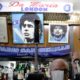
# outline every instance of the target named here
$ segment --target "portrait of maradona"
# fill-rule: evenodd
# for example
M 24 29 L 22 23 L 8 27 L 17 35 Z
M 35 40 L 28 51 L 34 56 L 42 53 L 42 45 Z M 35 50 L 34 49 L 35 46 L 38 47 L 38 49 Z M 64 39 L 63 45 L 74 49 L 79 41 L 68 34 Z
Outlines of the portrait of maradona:
M 35 20 L 39 20 L 40 24 L 39 22 L 39 43 L 43 43 L 44 42 L 43 35 L 43 14 L 31 13 L 16 13 L 14 14 L 13 12 L 12 16 L 13 28 L 13 42 L 18 44 L 22 43 L 20 44 L 31 43 L 29 44 L 34 43 L 35 35 L 35 28 L 38 26 L 35 26 Z
M 68 36 L 69 30 L 67 25 L 52 25 L 54 24 L 50 25 L 49 32 L 49 42 L 56 43 L 68 43 Z

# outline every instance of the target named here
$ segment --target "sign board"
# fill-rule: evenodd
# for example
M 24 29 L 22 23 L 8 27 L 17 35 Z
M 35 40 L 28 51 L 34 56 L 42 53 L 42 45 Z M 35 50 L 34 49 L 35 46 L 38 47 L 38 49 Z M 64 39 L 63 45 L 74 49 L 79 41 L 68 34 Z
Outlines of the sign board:
M 56 13 L 54 12 L 61 13 L 69 13 L 73 12 L 73 4 L 72 3 L 60 2 L 51 2 L 37 1 L 8 1 L 4 2 L 5 1 L 1 2 L 0 3 L 0 12 L 45 12 L 43 13 L 48 12 L 54 13 L 52 12 Z

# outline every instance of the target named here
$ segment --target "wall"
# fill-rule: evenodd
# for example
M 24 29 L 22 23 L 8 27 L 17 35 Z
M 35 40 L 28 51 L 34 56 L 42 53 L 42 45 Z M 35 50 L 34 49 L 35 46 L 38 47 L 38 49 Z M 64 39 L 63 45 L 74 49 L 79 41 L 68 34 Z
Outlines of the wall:
M 76 54 L 78 54 L 79 57 L 79 52 L 80 52 L 80 45 L 79 45 L 80 44 L 80 40 L 79 39 L 80 39 L 80 29 L 79 29 L 79 26 L 75 26 L 73 27 L 73 47 L 75 48 L 73 50 L 74 52 L 77 52 Z M 5 44 L 4 43 L 0 43 L 0 46 L 18 46 L 18 47 L 25 47 L 28 46 L 28 47 L 32 47 L 35 46 L 35 44 L 25 44 L 24 46 L 23 44 L 19 45 L 18 44 L 13 44 L 13 40 L 12 39 L 13 39 L 13 35 L 12 35 L 12 24 L 11 23 L 8 24 L 8 37 L 9 37 L 9 42 Z M 54 46 L 60 46 L 60 45 L 64 45 L 64 44 L 60 44 L 60 43 L 48 43 L 48 25 L 44 26 L 44 44 L 39 44 L 40 47 L 46 47 L 49 46 L 50 47 L 53 46 L 54 47 Z M 63 24 L 64 23 L 64 24 L 79 24 L 80 23 L 80 20 L 79 19 L 76 19 L 71 17 L 72 16 L 72 14 L 70 14 L 71 15 L 70 18 L 71 18 L 71 20 L 67 20 L 67 21 L 56 21 L 56 22 L 55 21 L 47 21 L 47 20 L 44 20 L 44 23 L 50 24 L 49 23 L 54 23 L 55 22 L 55 23 L 60 23 Z M 78 14 L 74 14 L 77 15 L 78 17 L 80 17 L 80 14 L 79 13 Z M 67 44 L 70 44 L 70 36 L 69 36 L 69 42 Z M 3 15 L 1 12 L 0 15 Z M 3 14 L 6 15 L 6 13 Z M 8 20 L 8 18 L 7 19 Z M 74 53 L 75 54 L 75 53 Z

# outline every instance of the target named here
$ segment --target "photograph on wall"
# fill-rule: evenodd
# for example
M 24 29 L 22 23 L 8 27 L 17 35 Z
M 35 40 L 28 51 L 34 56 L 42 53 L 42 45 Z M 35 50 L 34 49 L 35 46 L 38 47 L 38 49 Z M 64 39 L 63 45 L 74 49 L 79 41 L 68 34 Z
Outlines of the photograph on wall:
M 0 16 L 0 43 L 7 43 L 8 41 L 8 36 L 7 33 L 8 35 L 7 30 L 7 24 L 6 17 L 4 16 Z
M 69 31 L 69 26 L 67 25 L 63 25 L 59 24 L 61 25 L 57 24 L 50 24 L 49 27 L 48 38 L 48 42 L 51 43 L 68 43 L 68 39 Z
M 28 43 L 32 44 L 30 43 L 36 43 L 34 42 L 35 38 L 35 33 L 36 35 L 35 30 L 36 28 L 39 27 L 38 30 L 39 28 L 38 32 L 39 30 L 39 43 L 44 43 L 44 36 L 43 32 L 44 34 L 43 29 L 43 14 L 31 13 L 12 13 L 12 23 L 13 37 L 13 43 L 20 44 L 30 44 Z M 35 22 L 36 21 L 38 20 L 39 22 L 39 26 L 35 26 L 36 25 Z

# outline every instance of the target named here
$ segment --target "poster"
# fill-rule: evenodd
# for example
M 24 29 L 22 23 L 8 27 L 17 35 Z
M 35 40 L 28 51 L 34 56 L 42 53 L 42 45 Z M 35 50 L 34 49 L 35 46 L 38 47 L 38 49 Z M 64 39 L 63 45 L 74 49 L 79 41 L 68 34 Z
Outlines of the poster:
M 8 41 L 8 36 L 7 33 L 8 35 L 7 30 L 7 24 L 6 17 L 2 16 L 2 18 L 0 15 L 0 42 L 3 43 L 7 43 Z
M 35 26 L 34 22 L 36 21 L 34 20 L 39 20 L 40 21 L 39 26 L 39 43 L 44 43 L 44 39 L 43 28 L 43 14 L 29 13 L 12 13 L 12 20 L 13 34 L 13 43 L 20 44 L 27 44 L 36 43 L 34 41 L 35 33 L 34 35 L 35 31 L 35 28 L 38 26 Z
M 51 43 L 68 43 L 68 39 L 69 31 L 69 26 L 67 25 L 63 25 L 59 24 L 61 25 L 57 24 L 50 24 L 49 27 L 48 38 L 48 42 Z

